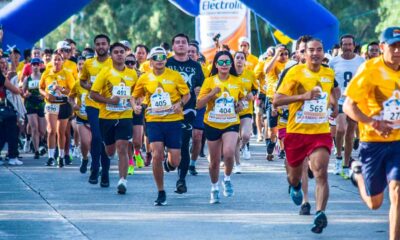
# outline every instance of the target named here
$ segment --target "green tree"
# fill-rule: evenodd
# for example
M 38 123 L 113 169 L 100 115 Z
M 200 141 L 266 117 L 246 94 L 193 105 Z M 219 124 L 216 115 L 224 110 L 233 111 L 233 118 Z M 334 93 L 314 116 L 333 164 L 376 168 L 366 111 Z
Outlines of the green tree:
M 399 26 L 400 22 L 400 18 L 398 14 L 400 9 L 400 6 L 397 4 L 400 3 L 396 0 L 381 0 L 380 3 L 379 13 L 380 17 L 380 21 L 378 25 L 377 25 L 375 29 L 377 33 L 381 33 L 385 28 L 392 26 Z

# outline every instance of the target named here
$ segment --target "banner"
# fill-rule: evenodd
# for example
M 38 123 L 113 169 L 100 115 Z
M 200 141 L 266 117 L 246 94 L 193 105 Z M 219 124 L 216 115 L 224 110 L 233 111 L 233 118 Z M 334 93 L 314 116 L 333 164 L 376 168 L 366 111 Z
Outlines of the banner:
M 238 0 L 200 0 L 200 13 L 198 17 L 196 17 L 196 39 L 200 44 L 200 51 L 204 54 L 208 61 L 212 61 L 213 58 L 216 52 L 215 43 L 213 38 L 219 34 L 220 34 L 219 43 L 228 45 L 233 50 L 238 50 L 238 41 L 240 37 L 246 37 L 250 39 L 250 12 L 248 8 Z

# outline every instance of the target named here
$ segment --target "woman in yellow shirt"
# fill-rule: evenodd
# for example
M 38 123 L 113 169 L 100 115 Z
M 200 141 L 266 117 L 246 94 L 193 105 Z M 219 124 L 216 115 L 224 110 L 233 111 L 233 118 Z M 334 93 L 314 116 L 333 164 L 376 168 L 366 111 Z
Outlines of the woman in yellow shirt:
M 237 73 L 233 63 L 233 57 L 228 51 L 220 51 L 215 55 L 211 74 L 212 77 L 205 79 L 199 94 L 196 108 L 200 109 L 206 106 L 206 112 L 204 118 L 205 127 L 204 131 L 208 144 L 210 162 L 209 171 L 212 184 L 210 204 L 220 203 L 218 182 L 221 153 L 223 153 L 225 166 L 224 189 L 224 195 L 228 197 L 233 196 L 233 188 L 230 179 L 234 162 L 234 157 L 237 140 L 239 136 L 239 127 L 240 123 L 239 114 L 243 107 L 241 100 L 244 98 L 243 87 L 241 79 L 237 77 Z
M 48 144 L 48 156 L 49 158 L 46 165 L 50 166 L 54 165 L 54 157 L 56 141 L 56 137 L 57 135 L 59 152 L 58 165 L 60 168 L 64 166 L 65 147 L 66 137 L 66 131 L 68 120 L 72 113 L 72 108 L 68 101 L 68 95 L 73 87 L 75 81 L 73 76 L 63 68 L 63 62 L 64 60 L 62 56 L 59 52 L 55 52 L 52 57 L 52 67 L 42 75 L 39 85 L 40 94 L 45 97 L 45 117 L 47 122 Z

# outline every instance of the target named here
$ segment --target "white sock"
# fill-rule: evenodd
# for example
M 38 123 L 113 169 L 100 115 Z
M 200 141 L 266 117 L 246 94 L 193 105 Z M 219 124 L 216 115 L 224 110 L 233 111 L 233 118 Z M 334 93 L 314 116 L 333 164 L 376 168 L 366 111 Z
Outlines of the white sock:
M 60 158 L 64 158 L 65 154 L 65 153 L 64 149 L 59 149 L 59 154 Z
M 48 151 L 48 157 L 50 158 L 54 158 L 55 149 L 54 148 L 52 149 L 49 148 Z
M 211 191 L 218 190 L 219 190 L 218 182 L 216 183 L 212 183 L 211 186 Z
M 230 179 L 231 181 L 230 176 L 225 175 L 224 177 L 224 181 L 230 181 Z

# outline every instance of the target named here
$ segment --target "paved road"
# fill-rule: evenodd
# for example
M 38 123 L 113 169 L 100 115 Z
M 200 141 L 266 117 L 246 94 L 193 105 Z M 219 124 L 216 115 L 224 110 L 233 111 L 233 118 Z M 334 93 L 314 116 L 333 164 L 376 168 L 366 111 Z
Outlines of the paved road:
M 29 155 L 24 155 L 24 165 L 19 167 L 0 166 L 0 239 L 174 239 L 332 239 L 387 239 L 387 223 L 388 200 L 380 210 L 371 211 L 362 203 L 355 188 L 350 183 L 335 175 L 329 173 L 330 196 L 327 213 L 329 223 L 322 235 L 313 234 L 310 230 L 313 216 L 298 216 L 299 208 L 292 203 L 287 192 L 287 183 L 282 160 L 267 163 L 264 159 L 264 145 L 252 142 L 252 159 L 242 163 L 243 173 L 232 176 L 235 192 L 234 198 L 222 198 L 221 204 L 209 205 L 210 184 L 206 159 L 200 159 L 198 168 L 201 173 L 197 176 L 187 176 L 188 194 L 180 195 L 173 193 L 177 176 L 176 172 L 165 175 L 168 206 L 154 208 L 153 203 L 156 197 L 156 190 L 150 167 L 141 169 L 128 179 L 128 193 L 123 196 L 116 194 L 116 186 L 118 179 L 116 160 L 113 161 L 111 172 L 111 187 L 106 189 L 91 185 L 87 181 L 88 175 L 79 173 L 77 160 L 73 165 L 61 169 L 44 167 L 45 159 L 35 160 Z M 314 181 L 310 181 L 310 191 L 314 191 Z M 311 196 L 312 213 L 314 211 L 314 197 Z

